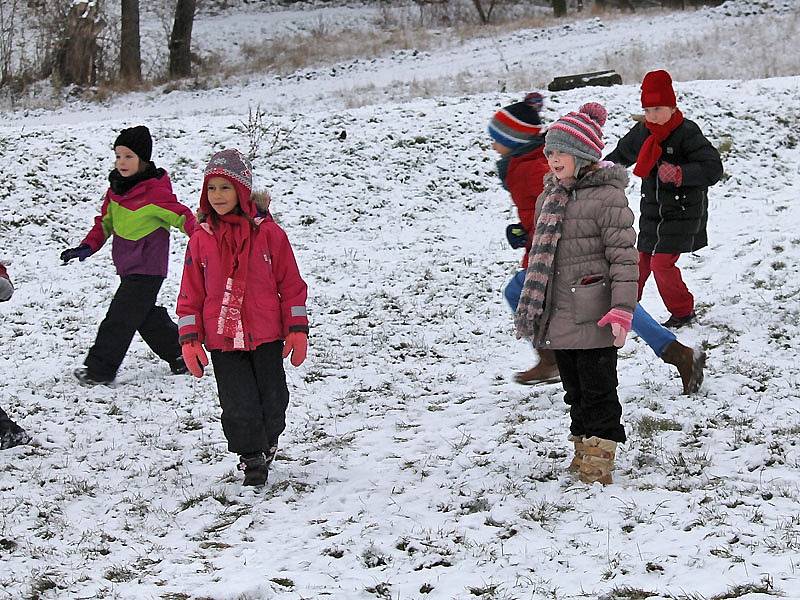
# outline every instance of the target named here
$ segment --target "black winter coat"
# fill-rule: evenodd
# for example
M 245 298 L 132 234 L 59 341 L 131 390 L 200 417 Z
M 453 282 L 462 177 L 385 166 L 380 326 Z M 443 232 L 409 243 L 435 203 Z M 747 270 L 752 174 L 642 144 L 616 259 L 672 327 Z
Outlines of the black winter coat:
M 721 178 L 723 169 L 719 153 L 704 136 L 697 124 L 689 120 L 684 120 L 661 145 L 662 149 L 661 158 L 648 176 L 642 179 L 639 227 L 637 249 L 648 254 L 662 253 L 675 254 L 695 251 L 707 245 L 707 232 L 708 206 L 707 189 Z M 645 139 L 651 134 L 644 123 L 637 123 L 619 142 L 617 146 L 605 159 L 627 166 L 634 164 Z M 657 176 L 658 164 L 665 162 L 681 166 L 683 184 L 679 187 L 660 181 Z

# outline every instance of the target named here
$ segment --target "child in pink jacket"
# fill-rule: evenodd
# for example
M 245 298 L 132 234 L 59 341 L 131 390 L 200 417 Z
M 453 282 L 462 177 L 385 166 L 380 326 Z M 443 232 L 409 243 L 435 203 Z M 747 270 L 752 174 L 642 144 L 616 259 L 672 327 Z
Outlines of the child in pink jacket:
M 252 190 L 252 172 L 249 160 L 236 150 L 228 149 L 215 154 L 206 168 L 200 202 L 200 225 L 189 241 L 177 307 L 180 340 L 185 364 L 193 375 L 200 378 L 209 360 L 202 346 L 210 351 L 222 410 L 222 423 L 229 450 L 240 455 L 239 468 L 244 471 L 244 485 L 264 486 L 278 447 L 278 438 L 285 428 L 285 418 L 289 397 L 282 360 L 291 354 L 291 363 L 297 367 L 306 359 L 308 324 L 306 308 L 307 287 L 300 274 L 287 235 L 273 220 L 258 217 Z

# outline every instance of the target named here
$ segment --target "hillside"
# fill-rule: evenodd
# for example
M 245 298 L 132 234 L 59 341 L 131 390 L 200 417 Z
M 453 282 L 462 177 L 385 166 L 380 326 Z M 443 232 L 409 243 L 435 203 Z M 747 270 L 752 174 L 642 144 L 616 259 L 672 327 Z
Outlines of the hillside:
M 457 93 L 421 99 L 385 98 L 349 109 L 341 96 L 361 81 L 389 91 L 399 83 L 482 73 L 501 47 L 506 59 L 523 61 L 556 44 L 544 71 L 581 70 L 589 57 L 632 38 L 656 39 L 666 27 L 632 21 L 579 23 L 561 45 L 558 32 L 531 32 L 479 44 L 457 54 L 400 54 L 277 79 L 267 77 L 210 91 L 132 94 L 106 103 L 0 115 L 0 146 L 5 184 L 0 191 L 0 258 L 7 260 L 18 291 L 1 309 L 0 403 L 35 436 L 36 443 L 0 455 L 0 597 L 221 599 L 382 598 L 733 598 L 800 597 L 796 561 L 800 546 L 797 337 L 800 332 L 799 78 L 682 80 L 676 85 L 680 106 L 724 151 L 725 179 L 711 191 L 710 247 L 681 261 L 689 287 L 698 292 L 700 322 L 679 335 L 710 352 L 706 382 L 696 397 L 682 397 L 676 375 L 636 338 L 620 354 L 620 392 L 629 440 L 619 453 L 617 482 L 607 489 L 576 483 L 567 473 L 566 413 L 560 385 L 524 388 L 510 382 L 513 371 L 531 366 L 532 353 L 515 335 L 500 291 L 520 259 L 502 233 L 515 214 L 496 177 L 485 126 L 493 111 L 527 91 Z M 169 171 L 180 199 L 195 207 L 204 163 L 216 148 L 248 145 L 241 124 L 256 103 L 267 111 L 266 120 L 291 133 L 283 147 L 255 162 L 259 184 L 273 191 L 276 219 L 286 228 L 309 286 L 312 329 L 308 362 L 287 370 L 292 398 L 282 447 L 265 492 L 243 491 L 221 431 L 214 378 L 172 377 L 137 337 L 113 388 L 81 388 L 73 379 L 117 284 L 108 247 L 80 265 L 59 266 L 58 253 L 81 239 L 96 213 L 113 157 L 109 148 L 119 127 L 144 121 L 154 133 L 156 163 Z M 547 94 L 544 116 L 549 121 L 587 100 L 601 101 L 611 114 L 605 132 L 609 149 L 628 128 L 638 107 L 638 84 Z M 173 310 L 185 243 L 174 233 L 164 304 Z M 677 17 L 675 26 L 700 30 L 715 11 L 696 11 Z M 667 316 L 651 282 L 642 303 L 658 318 Z M 627 194 L 639 197 L 633 180 Z

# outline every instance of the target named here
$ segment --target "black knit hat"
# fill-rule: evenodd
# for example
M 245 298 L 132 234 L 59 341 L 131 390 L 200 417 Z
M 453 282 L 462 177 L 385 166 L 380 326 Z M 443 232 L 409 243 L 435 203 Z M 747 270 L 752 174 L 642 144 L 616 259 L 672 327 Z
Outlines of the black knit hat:
M 148 162 L 151 160 L 152 148 L 152 138 L 148 128 L 142 125 L 129 128 L 123 129 L 115 140 L 113 147 L 123 146 L 130 149 L 143 161 Z

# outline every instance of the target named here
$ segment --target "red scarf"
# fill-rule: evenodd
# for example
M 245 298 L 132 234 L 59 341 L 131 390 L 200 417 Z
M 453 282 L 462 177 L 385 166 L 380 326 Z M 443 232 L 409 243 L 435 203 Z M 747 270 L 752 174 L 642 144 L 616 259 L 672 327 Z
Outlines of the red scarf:
M 223 272 L 226 276 L 225 290 L 217 326 L 217 333 L 223 336 L 233 350 L 245 350 L 245 335 L 241 312 L 249 263 L 251 224 L 242 214 L 227 214 L 218 216 L 215 231 Z
M 661 125 L 649 122 L 644 123 L 651 134 L 646 138 L 639 152 L 636 164 L 633 170 L 633 174 L 642 178 L 647 178 L 661 156 L 662 152 L 661 144 L 676 128 L 682 124 L 684 118 L 680 110 L 676 108 L 670 119 L 665 123 Z

